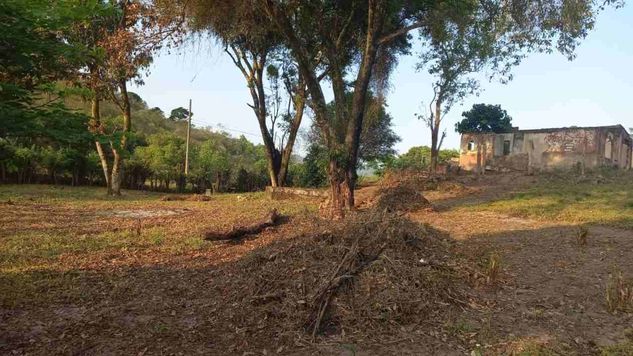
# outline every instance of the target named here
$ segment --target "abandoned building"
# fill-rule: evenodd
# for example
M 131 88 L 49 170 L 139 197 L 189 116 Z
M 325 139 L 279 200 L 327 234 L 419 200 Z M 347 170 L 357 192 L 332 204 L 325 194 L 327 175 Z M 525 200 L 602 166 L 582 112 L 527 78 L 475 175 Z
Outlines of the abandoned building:
M 593 168 L 605 166 L 627 169 L 631 169 L 633 139 L 622 125 L 596 127 L 575 127 L 521 130 L 514 128 L 510 133 L 466 133 L 462 135 L 460 149 L 460 168 L 467 170 L 476 170 L 478 166 L 488 170 L 511 171 L 525 171 L 561 169 L 569 169 L 577 167 Z

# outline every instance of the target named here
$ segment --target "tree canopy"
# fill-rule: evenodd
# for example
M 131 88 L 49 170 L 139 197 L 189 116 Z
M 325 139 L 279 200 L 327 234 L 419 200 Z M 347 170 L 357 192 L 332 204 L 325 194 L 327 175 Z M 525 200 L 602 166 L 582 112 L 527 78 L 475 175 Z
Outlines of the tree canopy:
M 480 104 L 475 104 L 470 110 L 462 113 L 464 119 L 457 123 L 455 127 L 457 132 L 462 133 L 504 133 L 512 131 L 511 117 L 502 109 L 500 105 Z
M 172 110 L 168 118 L 171 120 L 176 121 L 180 121 L 187 120 L 189 117 L 190 113 L 189 110 L 182 107 L 179 107 Z M 192 113 L 191 113 L 192 116 L 194 114 Z

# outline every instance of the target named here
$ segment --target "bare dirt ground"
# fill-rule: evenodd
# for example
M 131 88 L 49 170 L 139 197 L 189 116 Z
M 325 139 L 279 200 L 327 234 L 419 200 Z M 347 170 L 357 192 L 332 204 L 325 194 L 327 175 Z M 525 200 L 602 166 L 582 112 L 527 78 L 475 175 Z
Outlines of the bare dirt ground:
M 0 190 L 0 353 L 20 355 L 83 354 L 241 354 L 245 355 L 296 354 L 433 354 L 478 355 L 501 354 L 524 355 L 632 355 L 628 334 L 633 326 L 633 314 L 622 311 L 608 312 L 604 296 L 610 275 L 617 269 L 629 276 L 633 275 L 633 231 L 606 225 L 582 224 L 587 230 L 587 245 L 578 243 L 579 223 L 545 218 L 534 219 L 507 212 L 478 208 L 533 186 L 537 178 L 518 175 L 502 175 L 475 180 L 459 177 L 457 189 L 424 190 L 423 194 L 434 206 L 406 213 L 410 219 L 445 232 L 452 241 L 449 249 L 426 250 L 447 253 L 435 259 L 455 266 L 429 264 L 426 254 L 401 250 L 388 253 L 366 274 L 367 280 L 345 295 L 336 316 L 342 320 L 369 320 L 370 330 L 348 329 L 358 334 L 346 334 L 343 327 L 314 341 L 302 331 L 301 318 L 295 320 L 288 303 L 306 303 L 300 298 L 289 300 L 288 296 L 311 294 L 305 290 L 320 283 L 305 281 L 335 268 L 337 258 L 349 247 L 332 245 L 334 225 L 314 222 L 318 201 L 307 199 L 272 202 L 260 195 L 218 197 L 208 201 L 161 201 L 159 196 L 129 195 L 123 200 L 105 201 L 90 191 L 74 191 L 77 197 L 65 198 L 66 193 L 31 187 L 21 192 Z M 273 204 L 289 218 L 287 222 L 236 244 L 203 242 L 200 235 L 207 230 L 228 230 L 232 225 L 256 220 Z M 381 189 L 374 185 L 358 191 L 359 206 L 365 206 Z M 367 300 L 384 305 L 354 305 L 352 300 L 344 299 L 354 295 L 384 297 Z M 416 269 L 402 281 L 388 275 L 397 272 L 396 266 Z M 403 301 L 398 293 L 417 289 L 421 293 Z M 388 321 L 395 317 L 407 320 L 407 328 Z M 283 320 L 297 324 L 290 329 L 275 325 Z M 424 307 L 415 314 L 401 307 Z M 611 353 L 608 346 L 629 344 Z M 491 271 L 491 260 L 499 266 L 498 274 Z M 273 290 L 278 287 L 289 288 L 282 295 Z
M 498 255 L 501 269 L 500 282 L 493 288 L 474 289 L 474 293 L 481 301 L 476 313 L 458 318 L 465 335 L 480 345 L 482 349 L 497 353 L 513 353 L 527 348 L 528 354 L 538 354 L 544 349 L 553 354 L 597 354 L 601 347 L 626 342 L 633 320 L 632 314 L 613 314 L 608 312 L 605 303 L 605 293 L 608 277 L 616 268 L 629 274 L 633 271 L 633 231 L 603 226 L 587 226 L 587 245 L 581 246 L 576 239 L 581 230 L 576 224 L 561 221 L 535 220 L 492 212 L 471 211 L 458 208 L 497 200 L 533 183 L 534 178 L 518 175 L 488 177 L 467 183 L 470 190 L 465 194 L 430 192 L 424 195 L 434 204 L 436 211 L 412 213 L 410 217 L 445 231 L 458 240 L 463 253 L 474 259 L 480 258 L 484 264 L 487 255 Z M 631 354 L 630 348 L 621 354 Z

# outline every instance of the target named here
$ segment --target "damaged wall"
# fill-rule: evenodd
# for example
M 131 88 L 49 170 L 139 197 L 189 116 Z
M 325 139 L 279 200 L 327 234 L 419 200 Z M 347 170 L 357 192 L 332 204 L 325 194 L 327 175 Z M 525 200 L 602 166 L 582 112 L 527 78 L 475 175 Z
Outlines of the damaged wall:
M 631 169 L 632 144 L 631 138 L 624 128 L 620 125 L 590 128 L 572 128 L 529 130 L 516 130 L 510 133 L 490 134 L 481 134 L 471 133 L 462 135 L 460 151 L 460 166 L 466 170 L 476 170 L 478 159 L 482 166 L 489 170 L 510 171 L 546 170 L 561 168 L 566 169 L 577 167 L 584 164 L 587 169 L 602 166 L 611 166 L 624 169 Z

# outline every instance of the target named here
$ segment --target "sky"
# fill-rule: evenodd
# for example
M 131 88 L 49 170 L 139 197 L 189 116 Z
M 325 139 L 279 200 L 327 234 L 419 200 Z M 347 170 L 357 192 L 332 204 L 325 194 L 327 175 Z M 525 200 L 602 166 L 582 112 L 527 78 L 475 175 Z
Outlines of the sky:
M 443 148 L 459 148 L 459 134 L 454 131 L 454 124 L 461 119 L 461 114 L 476 103 L 499 104 L 513 119 L 513 125 L 525 129 L 572 126 L 595 126 L 620 124 L 628 129 L 633 127 L 633 4 L 620 9 L 608 9 L 599 15 L 594 29 L 576 51 L 577 57 L 572 62 L 560 54 L 532 54 L 512 71 L 514 80 L 506 84 L 488 81 L 481 73 L 481 94 L 467 98 L 444 117 L 443 126 L 448 132 Z M 152 107 L 159 107 L 166 113 L 179 106 L 187 107 L 189 98 L 193 101 L 193 123 L 197 126 L 219 127 L 235 136 L 243 135 L 251 141 L 261 143 L 258 126 L 252 110 L 247 106 L 250 96 L 242 75 L 220 48 L 208 42 L 199 42 L 176 53 L 163 53 L 155 59 L 144 85 L 131 88 Z M 403 153 L 413 146 L 430 145 L 430 132 L 423 122 L 415 118 L 416 114 L 426 110 L 432 95 L 432 76 L 415 70 L 417 59 L 415 53 L 401 59 L 391 78 L 391 88 L 387 94 L 387 110 L 394 119 L 394 130 L 402 139 L 396 146 L 398 152 Z M 299 143 L 298 152 L 304 152 L 305 144 Z M 309 127 L 309 120 L 303 120 L 303 129 Z

